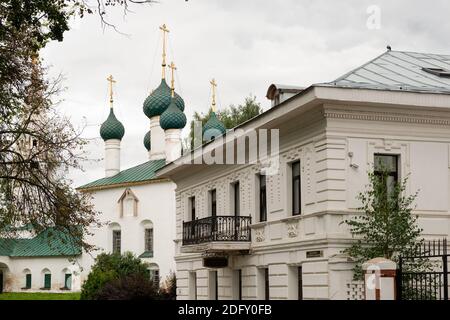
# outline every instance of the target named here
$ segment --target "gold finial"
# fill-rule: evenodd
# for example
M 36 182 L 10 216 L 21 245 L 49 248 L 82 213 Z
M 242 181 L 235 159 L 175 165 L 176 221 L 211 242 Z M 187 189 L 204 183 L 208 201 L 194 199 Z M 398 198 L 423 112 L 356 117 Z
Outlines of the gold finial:
M 171 96 L 174 97 L 174 82 L 175 84 L 174 75 L 174 71 L 178 69 L 176 67 L 174 63 L 175 62 L 171 62 L 171 65 L 170 63 L 169 67 L 171 70 Z
M 113 107 L 113 84 L 116 83 L 116 79 L 115 81 L 112 75 L 110 75 L 107 79 L 107 80 L 109 83 L 109 90 L 110 100 L 110 104 L 111 110 Z
M 216 84 L 215 79 L 212 79 L 210 82 L 210 83 L 212 87 L 212 111 L 215 112 L 216 110 L 216 92 L 217 82 Z
M 166 59 L 166 33 L 167 33 L 171 32 L 167 28 L 165 24 L 164 23 L 161 27 L 160 25 L 160 30 L 162 30 L 163 34 L 163 44 L 162 63 L 162 79 L 165 79 L 165 75 Z

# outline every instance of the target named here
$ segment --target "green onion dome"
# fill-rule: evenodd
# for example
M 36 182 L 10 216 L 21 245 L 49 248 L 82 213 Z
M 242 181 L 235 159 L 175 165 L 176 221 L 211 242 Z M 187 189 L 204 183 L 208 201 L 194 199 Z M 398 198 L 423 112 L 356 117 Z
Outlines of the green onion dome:
M 102 138 L 104 141 L 112 139 L 116 139 L 120 140 L 123 138 L 125 131 L 124 127 L 122 124 L 115 116 L 112 108 L 111 107 L 109 115 L 105 122 L 101 125 L 100 130 L 100 134 Z
M 185 105 L 184 101 L 176 92 L 174 93 L 175 97 L 174 96 L 176 106 L 182 111 L 184 111 Z
M 214 111 L 212 111 L 209 119 L 203 128 L 203 139 L 206 141 L 212 140 L 217 137 L 224 135 L 226 133 L 226 129 L 222 122 L 218 119 Z
M 167 109 L 163 112 L 160 118 L 160 124 L 161 128 L 165 130 L 170 129 L 181 129 L 185 127 L 187 120 L 185 115 L 179 108 L 176 104 L 176 98 L 174 97 L 171 102 Z
M 151 147 L 151 131 L 148 131 L 144 137 L 144 139 L 143 141 L 145 148 L 148 150 L 146 151 L 150 151 Z
M 143 106 L 143 110 L 145 114 L 149 119 L 155 116 L 160 116 L 168 107 L 172 99 L 171 94 L 171 90 L 164 79 L 162 79 L 161 84 L 148 96 L 144 102 Z M 175 103 L 178 108 L 182 111 L 184 111 L 184 102 L 182 98 L 175 92 Z

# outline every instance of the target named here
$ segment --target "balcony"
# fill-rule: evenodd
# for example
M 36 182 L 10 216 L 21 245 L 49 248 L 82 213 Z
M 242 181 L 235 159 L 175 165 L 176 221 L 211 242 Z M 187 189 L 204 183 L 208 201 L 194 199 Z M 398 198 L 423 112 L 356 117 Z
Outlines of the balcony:
M 183 227 L 182 252 L 219 252 L 242 251 L 247 251 L 250 249 L 251 233 L 250 224 L 251 226 L 251 217 L 239 216 L 213 216 L 188 222 L 183 222 Z

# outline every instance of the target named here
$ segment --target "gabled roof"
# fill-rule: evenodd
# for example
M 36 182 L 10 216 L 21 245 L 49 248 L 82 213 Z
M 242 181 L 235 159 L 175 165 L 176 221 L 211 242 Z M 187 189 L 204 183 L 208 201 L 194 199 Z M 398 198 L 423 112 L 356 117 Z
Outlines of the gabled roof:
M 381 55 L 331 82 L 319 84 L 316 86 L 327 86 L 349 88 L 388 90 L 419 92 L 439 93 L 450 94 L 450 77 L 445 77 L 427 72 L 422 68 L 434 68 L 450 70 L 450 55 L 396 51 L 387 51 Z
M 158 160 L 151 160 L 141 164 L 122 171 L 115 175 L 114 176 L 102 178 L 84 185 L 77 188 L 79 190 L 91 190 L 122 186 L 130 185 L 138 183 L 144 183 L 153 180 L 156 176 L 155 172 L 159 169 L 165 165 L 165 159 L 160 159 Z
M 35 237 L 30 239 L 12 238 L 0 238 L 0 256 L 19 257 L 43 257 L 66 256 L 76 256 L 81 254 L 81 245 L 71 236 L 53 228 L 50 228 L 40 233 Z

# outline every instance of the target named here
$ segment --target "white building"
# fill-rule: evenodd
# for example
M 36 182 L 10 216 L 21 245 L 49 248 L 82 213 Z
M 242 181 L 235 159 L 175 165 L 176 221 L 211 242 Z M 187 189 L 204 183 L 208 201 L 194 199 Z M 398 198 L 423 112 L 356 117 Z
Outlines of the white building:
M 404 52 L 389 51 L 332 82 L 312 85 L 244 124 L 226 134 L 226 142 L 260 129 L 279 129 L 279 172 L 266 176 L 264 162 L 230 165 L 217 164 L 211 165 L 190 163 L 219 150 L 223 150 L 225 139 L 217 138 L 158 171 L 158 176 L 169 178 L 176 183 L 176 262 L 178 299 L 347 299 L 347 286 L 352 278 L 352 262 L 341 251 L 350 244 L 351 236 L 347 227 L 341 222 L 358 208 L 357 194 L 365 189 L 368 179 L 367 174 L 376 160 L 390 165 L 393 178 L 398 180 L 410 175 L 407 187 L 409 193 L 419 192 L 415 211 L 425 238 L 441 238 L 450 235 L 449 171 L 450 165 L 450 56 Z M 246 144 L 246 152 L 251 154 L 252 149 Z
M 56 291 L 67 290 L 78 291 L 89 273 L 95 257 L 102 252 L 131 252 L 149 264 L 150 277 L 157 283 L 164 281 L 169 274 L 175 271 L 174 251 L 175 225 L 175 184 L 168 179 L 156 177 L 155 171 L 181 156 L 182 151 L 181 132 L 187 121 L 184 112 L 184 101 L 174 90 L 173 71 L 171 87 L 166 83 L 165 76 L 166 67 L 165 36 L 164 43 L 161 84 L 146 99 L 142 109 L 149 120 L 149 130 L 144 138 L 144 145 L 148 153 L 149 161 L 124 170 L 120 166 L 120 148 L 125 129 L 121 122 L 114 116 L 112 87 L 114 80 L 110 76 L 110 98 L 111 108 L 107 119 L 100 128 L 100 134 L 105 143 L 105 177 L 82 186 L 77 190 L 92 194 L 92 202 L 96 211 L 100 212 L 99 219 L 104 225 L 93 230 L 93 235 L 85 240 L 99 249 L 88 254 L 81 251 L 79 246 L 58 242 L 58 238 L 49 240 L 46 233 L 38 235 L 29 232 L 15 239 L 0 239 L 0 289 L 7 291 L 38 291 L 45 290 Z M 168 30 L 164 26 L 162 29 L 165 35 Z M 173 62 L 169 67 L 175 69 Z M 57 242 L 50 245 L 50 241 Z

